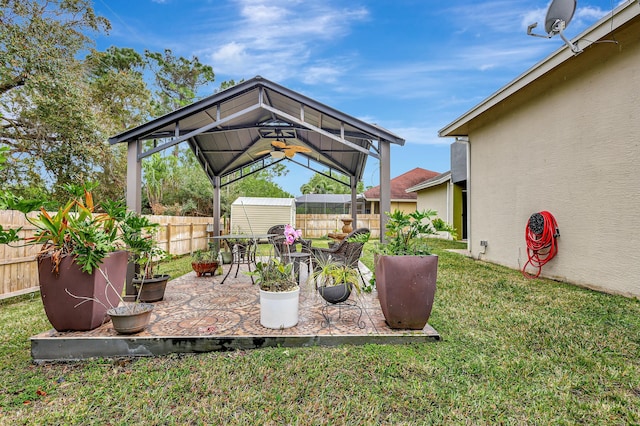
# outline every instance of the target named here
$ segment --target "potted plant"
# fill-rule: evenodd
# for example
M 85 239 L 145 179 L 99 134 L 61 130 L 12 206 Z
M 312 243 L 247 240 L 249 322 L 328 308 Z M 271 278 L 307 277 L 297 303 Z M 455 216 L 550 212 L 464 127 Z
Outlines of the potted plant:
M 94 205 L 92 191 L 97 185 L 89 183 L 83 185 L 66 185 L 65 189 L 71 194 L 69 200 L 54 213 L 47 212 L 47 204 L 39 200 L 27 200 L 5 193 L 4 202 L 9 209 L 21 211 L 36 230 L 33 236 L 21 237 L 19 230 L 5 230 L 0 227 L 0 242 L 8 244 L 36 244 L 42 247 L 37 256 L 41 298 L 48 318 L 57 331 L 92 330 L 110 319 L 106 312 L 109 307 L 118 305 L 125 281 L 128 255 L 123 238 L 130 232 L 140 231 L 133 226 L 124 225 L 138 216 L 128 212 L 122 202 L 107 201 Z M 109 292 L 107 279 L 113 283 L 113 290 Z M 28 215 L 33 210 L 39 211 L 35 217 Z
M 223 264 L 228 264 L 232 263 L 233 258 L 233 254 L 230 250 L 228 245 L 225 240 L 224 242 L 223 240 L 223 250 L 220 251 L 221 256 Z
M 314 270 L 310 277 L 314 282 L 317 290 L 326 301 L 333 304 L 345 302 L 349 297 L 354 288 L 358 293 L 362 289 L 359 272 L 354 268 L 347 265 L 343 262 L 331 256 L 326 256 L 318 255 L 314 261 Z
M 148 218 L 128 212 L 127 219 L 123 225 L 124 232 L 122 238 L 131 255 L 131 259 L 136 265 L 136 273 L 132 283 L 138 290 L 136 300 L 143 302 L 154 302 L 163 300 L 167 283 L 170 278 L 169 274 L 162 274 L 156 273 L 160 263 L 166 256 L 166 252 L 158 247 L 156 238 L 159 224 L 150 222 Z
M 432 309 L 436 288 L 438 257 L 431 254 L 427 238 L 437 232 L 432 220 L 437 213 L 433 210 L 417 211 L 408 214 L 396 210 L 392 213 L 387 213 L 388 219 L 385 232 L 386 242 L 378 246 L 375 267 L 375 275 L 378 298 L 387 323 L 391 328 L 404 329 L 422 329 L 426 325 Z
M 210 274 L 214 276 L 219 266 L 218 255 L 219 257 L 219 253 L 213 245 L 209 250 L 196 250 L 192 256 L 192 260 L 191 265 L 196 274 L 197 277 L 200 277 L 206 274 Z
M 120 294 L 109 279 L 107 275 L 102 270 L 98 270 L 104 277 L 107 283 L 107 289 L 118 295 L 120 303 L 116 306 L 107 307 L 107 314 L 111 319 L 114 330 L 120 334 L 131 334 L 139 332 L 145 329 L 148 325 L 150 321 L 151 315 L 154 305 L 150 303 L 142 303 L 137 300 L 134 302 L 125 302 Z M 99 300 L 95 302 L 101 303 Z M 84 298 L 86 301 L 90 301 Z
M 300 289 L 298 283 L 296 282 L 292 262 L 286 263 L 275 257 L 271 257 L 265 261 L 257 261 L 255 270 L 246 273 L 255 278 L 255 282 L 260 288 L 260 322 L 263 327 L 274 329 L 290 328 L 298 324 L 299 295 Z M 284 233 L 285 243 L 289 246 L 294 243 L 301 236 L 301 231 L 297 231 L 291 225 L 286 225 Z

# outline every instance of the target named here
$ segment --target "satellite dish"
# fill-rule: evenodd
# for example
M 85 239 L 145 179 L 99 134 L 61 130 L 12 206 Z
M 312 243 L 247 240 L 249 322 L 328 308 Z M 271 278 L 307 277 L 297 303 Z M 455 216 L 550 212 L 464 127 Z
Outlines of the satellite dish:
M 560 35 L 563 40 L 570 48 L 572 52 L 576 55 L 582 52 L 582 50 L 578 48 L 577 44 L 572 43 L 564 36 L 563 32 L 566 28 L 574 15 L 577 4 L 577 0 L 553 0 L 548 8 L 545 20 L 545 30 L 548 34 L 546 35 L 533 34 L 532 30 L 537 27 L 537 22 L 528 26 L 527 34 L 532 36 L 546 38 L 551 38 L 556 35 Z
M 545 29 L 548 34 L 557 34 L 568 26 L 574 14 L 577 4 L 577 0 L 554 0 L 550 5 L 547 12 L 545 20 Z M 560 31 L 558 29 L 561 25 L 562 27 Z

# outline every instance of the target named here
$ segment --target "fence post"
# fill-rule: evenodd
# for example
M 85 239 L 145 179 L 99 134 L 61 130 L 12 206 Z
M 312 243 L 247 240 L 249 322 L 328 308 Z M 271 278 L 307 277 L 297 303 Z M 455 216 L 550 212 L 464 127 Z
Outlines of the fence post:
M 194 226 L 193 222 L 191 223 L 190 224 L 190 232 L 189 245 L 190 251 L 189 249 L 191 256 L 193 253 L 193 249 L 194 243 L 193 238 L 194 240 Z
M 167 250 L 166 250 L 169 255 L 171 255 L 171 224 L 170 222 L 166 224 L 167 226 L 166 234 L 167 242 Z

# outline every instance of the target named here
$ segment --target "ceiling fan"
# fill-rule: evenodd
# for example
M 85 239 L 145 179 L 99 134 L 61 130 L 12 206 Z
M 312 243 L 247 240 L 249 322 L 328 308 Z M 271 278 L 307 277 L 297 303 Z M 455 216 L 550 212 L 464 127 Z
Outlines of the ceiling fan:
M 311 149 L 303 146 L 295 145 L 289 145 L 285 142 L 276 139 L 270 143 L 274 147 L 270 150 L 267 150 L 259 152 L 255 155 L 263 155 L 269 153 L 273 158 L 280 159 L 285 157 L 292 158 L 297 152 L 307 153 L 312 151 Z

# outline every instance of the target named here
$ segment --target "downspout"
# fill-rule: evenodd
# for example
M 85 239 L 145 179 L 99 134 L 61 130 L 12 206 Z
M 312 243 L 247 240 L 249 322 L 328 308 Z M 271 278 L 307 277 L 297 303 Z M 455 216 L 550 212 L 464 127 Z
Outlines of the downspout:
M 464 137 L 456 137 L 456 142 L 464 143 L 466 148 L 466 204 L 467 208 L 466 215 L 467 243 L 467 251 L 471 252 L 472 245 L 471 230 L 471 201 L 470 194 L 471 172 L 470 141 L 468 136 Z
M 451 194 L 452 190 L 452 185 L 451 178 L 448 179 L 446 186 L 446 222 L 449 223 L 453 224 L 452 209 L 452 198 Z

